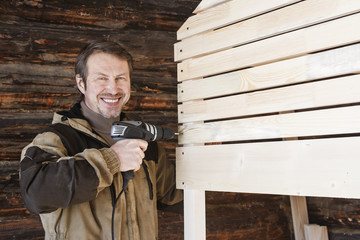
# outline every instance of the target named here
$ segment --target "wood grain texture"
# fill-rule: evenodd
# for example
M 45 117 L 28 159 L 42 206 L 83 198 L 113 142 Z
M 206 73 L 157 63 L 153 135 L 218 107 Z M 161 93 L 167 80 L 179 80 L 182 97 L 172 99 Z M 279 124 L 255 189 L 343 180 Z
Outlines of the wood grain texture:
M 214 240 L 222 239 L 231 240 L 245 239 L 260 240 L 264 240 L 264 236 L 269 240 L 287 240 L 292 239 L 291 218 L 289 214 L 290 208 L 289 198 L 285 196 L 273 195 L 215 192 L 206 192 L 207 231 L 207 239 Z M 217 221 L 213 221 L 210 219 L 217 219 Z
M 194 11 L 196 15 L 189 18 L 178 32 L 178 39 L 182 40 L 174 45 L 175 61 L 183 61 L 178 64 L 178 110 L 181 135 L 178 142 L 185 145 L 177 150 L 178 187 L 188 190 L 203 191 L 242 191 L 262 193 L 324 196 L 325 202 L 337 199 L 337 204 L 343 203 L 343 217 L 334 218 L 334 224 L 328 224 L 329 214 L 321 210 L 321 198 L 311 203 L 316 207 L 309 210 L 310 218 L 315 215 L 317 220 L 310 219 L 310 223 L 328 227 L 329 239 L 358 239 L 359 233 L 351 224 L 356 224 L 359 213 L 352 213 L 352 207 L 360 205 L 357 199 L 349 206 L 344 198 L 355 197 L 358 177 L 352 170 L 358 167 L 357 147 L 359 135 L 356 112 L 353 107 L 357 108 L 360 101 L 357 91 L 359 69 L 357 48 L 360 37 L 356 24 L 359 14 L 359 2 L 352 0 L 306 0 L 268 12 L 263 12 L 249 18 L 244 18 L 240 9 L 233 16 L 232 12 L 239 1 L 220 2 L 210 7 Z M 246 229 L 252 234 L 244 239 L 270 239 L 271 237 L 252 232 L 250 226 Z M 316 119 L 315 115 L 340 109 L 349 109 L 348 113 L 339 112 Z M 252 3 L 243 4 L 243 12 L 252 11 Z M 308 231 L 306 236 L 311 240 L 317 234 L 313 231 Z M 297 134 L 286 134 L 291 128 L 299 130 Z M 217 239 L 227 238 L 225 232 L 220 232 Z M 293 239 L 297 232 L 290 227 L 292 236 L 286 239 Z M 332 132 L 342 126 L 349 131 Z M 342 116 L 340 121 L 331 126 L 328 121 L 335 121 Z M 209 146 L 186 146 L 190 144 L 204 144 Z M 283 192 L 275 189 L 283 185 Z M 352 101 L 344 100 L 352 95 Z M 202 1 L 205 5 L 213 1 Z M 346 219 L 347 212 L 352 217 Z M 312 119 L 305 120 L 310 114 Z M 301 143 L 308 143 L 305 148 Z M 237 16 L 237 22 L 232 20 Z
M 179 129 L 182 134 L 179 137 L 179 144 L 190 144 L 216 142 L 243 141 L 286 138 L 303 137 L 314 137 L 319 136 L 324 137 L 328 135 L 353 134 L 360 134 L 360 106 L 354 106 L 352 107 L 345 107 L 285 114 L 277 114 L 269 116 L 256 117 L 236 120 L 220 121 L 201 124 L 184 124 Z
M 250 2 L 243 0 L 233 0 L 213 7 L 208 9 L 188 18 L 185 22 L 180 28 L 177 32 L 178 40 L 206 31 L 210 31 L 216 28 L 219 28 L 245 19 L 250 18 L 263 13 L 268 12 L 281 7 L 300 1 L 301 0 L 254 0 Z
M 360 43 L 348 46 L 342 47 L 318 53 L 272 63 L 260 66 L 218 75 L 200 79 L 184 81 L 178 84 L 178 101 L 183 102 L 201 99 L 212 98 L 227 95 L 252 91 L 267 88 L 277 87 L 314 80 L 352 74 L 360 72 L 360 60 L 358 57 L 360 53 Z
M 17 240 L 30 239 L 44 239 L 44 233 L 39 217 L 28 212 L 24 205 L 20 194 L 18 174 L 20 153 L 21 149 L 30 142 L 37 132 L 51 123 L 53 112 L 68 109 L 78 98 L 73 75 L 75 59 L 80 48 L 92 40 L 109 39 L 121 42 L 134 55 L 134 72 L 132 78 L 132 97 L 126 111 L 131 118 L 177 129 L 176 65 L 173 61 L 173 45 L 176 41 L 176 31 L 200 2 L 200 0 L 156 0 L 94 1 L 78 0 L 72 1 L 0 0 L 0 215 L 0 239 L 13 239 Z M 207 220 L 212 226 L 209 230 L 209 237 L 220 240 L 222 231 L 227 239 L 247 239 L 247 223 L 240 217 L 233 216 L 233 225 L 229 225 L 223 216 L 220 223 L 215 207 L 228 199 L 229 194 L 225 193 L 215 198 L 209 211 L 210 216 Z M 183 239 L 183 230 L 184 226 L 182 209 L 179 211 L 159 210 L 159 239 Z M 269 236 L 281 236 L 284 240 L 288 238 L 290 231 L 285 218 L 280 218 L 274 228 L 278 230 L 285 226 L 285 231 L 276 234 L 264 227 L 260 231 Z M 177 139 L 160 142 L 165 147 L 169 161 L 175 161 L 175 150 Z M 270 196 L 256 201 L 248 197 L 246 206 L 265 204 L 276 201 Z M 258 227 L 265 221 L 269 227 L 271 223 L 266 219 L 269 211 L 264 209 L 258 213 Z M 232 202 L 222 207 L 230 213 L 238 207 L 237 198 L 232 198 Z M 285 216 L 289 211 L 276 208 L 271 212 L 275 218 L 278 210 Z M 276 202 L 286 207 L 285 200 L 279 198 Z M 251 210 L 245 207 L 242 213 L 246 215 Z M 232 226 L 238 227 L 240 231 L 233 231 Z M 251 230 L 257 229 L 255 224 Z
M 360 167 L 360 152 L 357 147 L 360 143 L 360 137 L 339 138 L 320 139 L 291 141 L 282 141 L 204 146 L 183 147 L 177 148 L 176 154 L 177 164 L 177 187 L 183 189 L 213 191 L 222 191 L 303 196 L 313 196 L 347 198 L 360 198 L 360 193 L 356 190 L 360 180 L 356 170 Z
M 174 52 L 176 61 L 182 61 L 182 60 L 223 50 L 261 40 L 316 24 L 334 19 L 360 11 L 360 3 L 356 0 L 307 0 L 273 11 L 248 19 L 220 28 L 194 35 L 175 44 Z M 239 13 L 238 18 L 242 18 Z
M 184 239 L 187 240 L 197 239 L 200 240 L 206 240 L 206 202 L 205 191 L 194 190 L 190 189 L 190 190 L 183 190 L 184 198 Z
M 302 196 L 290 196 L 290 201 L 292 216 L 293 224 L 295 239 L 298 240 L 306 240 L 304 228 L 305 228 L 305 225 L 309 223 L 307 207 L 306 201 L 306 197 Z
M 360 21 L 360 13 L 330 21 L 295 31 L 265 39 L 265 40 L 255 42 L 196 58 L 185 60 L 178 64 L 178 77 L 179 81 L 196 78 L 199 78 L 255 66 L 308 54 L 314 52 L 342 46 L 358 42 L 360 35 L 360 30 L 354 24 Z
M 215 6 L 224 2 L 228 1 L 230 0 L 204 0 L 200 2 L 200 3 L 193 12 L 193 13 L 197 13 L 203 11 L 207 9 Z
M 314 224 L 307 224 L 309 225 L 304 225 L 305 235 L 305 239 L 308 240 L 328 240 L 328 234 L 327 227 L 325 226 L 321 226 Z
M 356 103 L 360 101 L 359 88 L 360 80 L 359 82 L 360 75 L 354 75 L 348 77 L 336 78 L 324 81 L 313 82 L 304 84 L 253 92 L 202 101 L 196 101 L 179 105 L 178 110 L 180 123 L 195 121 L 200 121 L 221 119 L 239 117 L 247 117 L 252 115 L 265 114 L 272 114 L 277 112 L 324 107 L 343 104 Z
M 176 66 L 173 62 L 173 45 L 176 41 L 176 32 L 201 0 L 155 0 L 96 1 L 76 0 L 72 1 L 0 0 L 0 96 L 2 100 L 0 107 L 0 239 L 44 239 L 44 234 L 38 216 L 31 214 L 25 209 L 19 192 L 18 173 L 18 163 L 21 149 L 30 142 L 35 133 L 50 123 L 54 111 L 67 109 L 78 97 L 73 78 L 73 63 L 80 48 L 89 41 L 106 38 L 122 42 L 135 57 L 135 71 L 132 77 L 132 94 L 134 101 L 127 111 L 132 118 L 167 126 L 177 129 L 176 94 Z M 268 240 L 290 240 L 292 234 L 289 204 L 287 197 L 270 195 L 215 192 L 207 192 L 207 237 L 211 240 L 243 240 L 248 239 L 263 240 L 265 235 Z M 360 235 L 355 232 L 360 225 L 356 220 L 359 213 L 359 200 L 311 198 L 309 202 L 309 210 L 311 222 L 331 226 L 330 235 L 338 240 L 360 239 Z M 159 210 L 159 239 L 183 239 L 183 217 L 181 212 L 172 212 Z M 176 140 L 163 143 L 170 159 L 174 162 Z M 149 102 L 140 107 L 136 105 L 144 96 Z M 170 101 L 163 110 L 164 103 Z M 320 211 L 320 206 L 330 206 L 324 208 Z M 19 102 L 18 96 L 25 102 Z M 348 215 L 352 220 L 347 219 Z

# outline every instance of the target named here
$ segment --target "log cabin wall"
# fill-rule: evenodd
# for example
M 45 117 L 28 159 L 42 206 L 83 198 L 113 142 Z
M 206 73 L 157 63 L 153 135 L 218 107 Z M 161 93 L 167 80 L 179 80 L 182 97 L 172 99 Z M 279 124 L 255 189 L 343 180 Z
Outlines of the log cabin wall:
M 37 132 L 50 123 L 54 111 L 67 110 L 79 97 L 74 87 L 73 64 L 78 51 L 89 41 L 105 38 L 122 42 L 134 56 L 135 62 L 133 79 L 132 97 L 126 110 L 132 117 L 156 124 L 165 125 L 177 129 L 176 65 L 173 61 L 173 45 L 176 41 L 176 32 L 184 21 L 189 16 L 201 0 L 151 0 L 97 1 L 75 0 L 70 1 L 20 0 L 0 0 L 0 239 L 43 239 L 43 231 L 38 216 L 29 213 L 24 207 L 19 190 L 18 172 L 20 152 L 23 147 L 30 142 Z M 255 194 L 208 192 L 206 196 L 207 202 L 207 239 L 265 239 L 292 239 L 291 215 L 288 197 Z M 359 218 L 360 204 L 358 200 L 310 198 L 308 202 L 310 222 L 328 226 L 332 239 L 356 239 L 356 229 L 360 228 Z M 165 211 L 159 210 L 159 239 L 183 239 L 183 217 L 181 211 Z M 163 142 L 166 147 L 169 157 L 173 162 L 175 158 L 174 150 L 177 142 Z
M 73 0 L 69 1 L 15 0 L 0 0 L 0 154 L 0 239 L 43 239 L 44 234 L 38 216 L 31 214 L 24 208 L 19 189 L 18 173 L 20 152 L 23 147 L 28 144 L 39 130 L 51 123 L 53 112 L 70 108 L 79 96 L 74 86 L 74 62 L 78 52 L 85 44 L 93 40 L 108 39 L 121 42 L 134 55 L 134 74 L 132 78 L 132 96 L 126 110 L 133 118 L 167 126 L 176 129 L 177 124 L 176 101 L 176 66 L 173 61 L 173 45 L 176 40 L 175 32 L 184 20 L 198 4 L 198 0 L 150 0 L 146 1 L 130 0 L 119 1 L 111 0 L 101 1 Z M 182 238 L 182 215 L 169 212 L 160 212 L 160 235 L 162 239 L 172 239 L 166 237 L 176 231 Z M 174 161 L 174 151 L 176 140 L 169 142 L 164 142 L 170 159 Z

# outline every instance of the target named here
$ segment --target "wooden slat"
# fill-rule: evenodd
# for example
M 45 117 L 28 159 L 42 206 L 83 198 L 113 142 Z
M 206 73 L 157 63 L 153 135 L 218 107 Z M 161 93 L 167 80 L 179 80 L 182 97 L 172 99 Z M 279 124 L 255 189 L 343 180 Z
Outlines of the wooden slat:
M 231 0 L 202 0 L 200 3 L 193 12 L 194 13 L 198 13 L 205 10 L 220 4 Z
M 272 87 L 318 79 L 331 77 L 360 72 L 360 43 L 327 51 L 291 59 L 233 72 L 202 79 L 185 81 L 178 85 L 178 101 L 182 102 L 191 100 L 215 97 Z
M 304 225 L 305 235 L 305 240 L 326 240 L 330 239 L 328 237 L 327 227 L 325 226 L 321 226 L 314 224 L 306 224 L 308 225 Z
M 184 240 L 195 240 L 193 239 L 201 240 L 206 240 L 206 218 L 205 209 L 206 211 L 205 191 L 191 190 L 184 190 Z
M 179 136 L 179 144 L 186 144 L 234 141 L 263 139 L 297 137 L 327 135 L 356 133 L 360 133 L 360 106 L 354 106 L 352 107 L 347 107 L 330 109 L 314 111 L 276 115 L 253 118 L 217 122 L 213 122 L 202 124 L 193 124 L 180 126 L 180 132 L 183 134 Z
M 285 111 L 320 107 L 340 104 L 355 103 L 360 101 L 360 74 L 352 76 L 297 85 L 274 89 L 267 90 L 221 98 L 197 102 L 182 104 L 178 106 L 178 118 L 180 123 L 195 121 L 202 121 L 244 116 Z
M 333 19 L 360 11 L 360 1 L 356 0 L 308 0 L 277 10 L 225 27 L 218 30 L 195 35 L 175 44 L 175 61 L 180 61 L 192 57 L 218 51 L 236 46 L 283 33 Z
M 302 196 L 290 196 L 290 201 L 291 209 L 293 224 L 295 239 L 298 240 L 305 240 L 304 227 L 304 225 L 309 223 L 308 212 L 307 210 L 306 197 Z
M 177 185 L 184 189 L 219 191 L 242 192 L 304 196 L 338 197 L 347 198 L 360 198 L 360 193 L 358 189 L 360 182 L 358 171 L 360 167 L 360 136 L 350 138 L 343 138 L 291 141 L 286 141 L 259 143 L 216 145 L 178 148 L 176 153 L 177 159 Z
M 258 65 L 287 58 L 291 58 L 313 52 L 341 46 L 353 43 L 360 41 L 360 14 L 355 14 L 343 18 L 302 29 L 285 34 L 266 39 L 235 48 L 197 58 L 186 60 L 178 64 L 178 77 L 179 81 L 208 76 L 251 66 Z
M 234 0 L 228 2 L 198 13 L 198 14 L 188 18 L 185 22 L 179 29 L 177 33 L 177 38 L 180 40 L 193 35 L 216 28 L 222 27 L 229 24 L 248 18 L 252 17 L 256 15 L 300 1 L 301 0 L 254 0 L 250 1 L 246 0 Z

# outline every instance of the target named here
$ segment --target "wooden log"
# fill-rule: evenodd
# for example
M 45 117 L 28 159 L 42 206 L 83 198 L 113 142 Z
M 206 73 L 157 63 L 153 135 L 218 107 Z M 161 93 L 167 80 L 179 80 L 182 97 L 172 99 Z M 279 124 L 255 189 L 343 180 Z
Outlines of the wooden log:
M 359 218 L 358 217 L 360 208 L 359 205 L 359 199 L 343 198 L 328 198 L 308 197 L 307 199 L 309 215 L 309 219 L 311 223 L 315 223 L 324 226 L 328 226 L 329 234 L 334 235 L 340 236 L 342 232 L 345 236 L 353 232 L 355 236 L 360 234 L 358 226 L 359 222 Z M 349 229 L 358 230 L 356 231 L 352 231 Z
M 18 193 L 20 192 L 19 187 L 19 181 L 18 177 L 19 171 L 19 166 L 18 161 L 9 161 L 1 160 L 0 163 L 1 170 L 0 171 L 0 186 L 2 190 L 2 193 L 10 196 L 12 192 L 13 193 Z
M 159 230 L 158 228 L 159 234 L 158 239 L 166 239 L 179 240 L 183 240 L 184 238 L 184 233 L 183 235 L 184 229 L 183 214 L 180 212 L 176 212 L 164 210 L 160 210 L 158 211 L 159 221 Z
M 160 0 L 155 2 L 128 1 L 120 3 L 115 1 L 107 2 L 100 2 L 84 4 L 82 0 L 75 0 L 71 3 L 55 2 L 49 2 L 45 3 L 31 0 L 25 2 L 18 0 L 2 3 L 2 9 L 1 13 L 6 13 L 12 16 L 18 16 L 23 18 L 30 22 L 49 24 L 50 27 L 54 24 L 67 26 L 75 25 L 79 27 L 97 27 L 107 29 L 139 29 L 154 30 L 171 31 L 175 32 L 180 26 L 185 19 L 195 8 L 199 1 L 187 1 L 185 5 L 181 2 Z
M 25 109 L 29 110 L 33 109 L 40 110 L 48 110 L 52 109 L 52 111 L 58 111 L 61 109 L 69 109 L 73 104 L 80 96 L 72 94 L 64 93 L 43 93 L 39 94 L 35 93 L 7 93 L 5 94 L 1 94 L 0 99 L 0 103 L 2 107 L 0 110 L 0 112 L 6 113 L 11 112 L 19 112 L 19 109 Z
M 30 215 L 30 214 L 25 208 L 23 203 L 22 198 L 19 192 L 14 191 L 12 192 L 1 193 L 0 196 L 0 202 L 2 207 L 0 210 L 0 218 L 4 219 L 5 217 L 12 216 L 26 217 Z
M 37 76 L 53 76 L 70 78 L 74 76 L 74 70 L 73 66 L 59 66 L 61 65 L 53 66 L 46 66 L 38 64 L 30 63 L 9 63 L 5 64 L 1 64 L 0 66 L 0 70 L 2 74 L 14 74 L 29 75 L 29 74 Z M 46 81 L 50 81 L 54 79 L 49 79 Z
M 144 70 L 150 71 L 159 70 L 166 72 L 167 68 L 173 70 L 166 73 L 174 76 L 175 66 L 172 55 L 172 46 L 174 42 L 175 34 L 166 32 L 132 31 L 128 30 L 123 32 L 122 34 L 102 29 L 85 29 L 82 31 L 75 27 L 68 27 L 60 26 L 56 29 L 45 29 L 40 26 L 34 26 L 26 22 L 19 20 L 10 24 L 4 23 L 4 27 L 0 30 L 0 34 L 8 36 L 9 39 L 0 39 L 0 51 L 2 58 L 1 63 L 8 63 L 1 68 L 7 68 L 13 73 L 19 73 L 23 67 L 26 74 L 34 74 L 42 70 L 52 70 L 45 73 L 42 71 L 37 75 L 46 74 L 48 75 L 53 73 L 56 76 L 73 76 L 73 70 L 75 59 L 77 54 L 84 45 L 92 41 L 108 39 L 119 42 L 124 45 L 134 58 L 134 69 L 140 72 Z M 12 39 L 17 39 L 16 43 L 8 44 Z M 24 64 L 21 69 L 15 64 Z M 138 39 L 137 44 L 130 39 Z M 4 62 L 4 58 L 12 62 L 13 63 Z M 25 71 L 29 67 L 32 71 Z M 18 39 L 18 34 L 23 37 Z M 14 29 L 14 25 L 20 26 Z
M 140 95 L 134 96 L 132 96 L 124 109 L 125 111 L 130 110 L 134 110 L 145 109 L 149 111 L 155 111 L 153 110 L 164 111 L 175 111 L 176 109 L 176 96 L 174 95 L 162 94 L 151 94 L 153 95 L 138 96 Z
M 24 217 L 7 217 L 6 219 L 2 219 L 1 224 L 1 229 L 2 229 L 0 234 L 1 238 L 6 239 L 11 239 L 15 238 L 20 239 L 32 239 L 37 240 L 44 239 L 44 232 L 40 221 L 39 216 L 31 215 L 32 216 Z
M 264 239 L 264 235 L 267 240 L 288 240 L 292 236 L 289 222 L 291 221 L 289 198 L 286 196 L 273 195 L 251 194 L 240 193 L 218 192 L 206 191 L 207 234 L 207 239 Z M 218 227 L 221 223 L 221 228 Z

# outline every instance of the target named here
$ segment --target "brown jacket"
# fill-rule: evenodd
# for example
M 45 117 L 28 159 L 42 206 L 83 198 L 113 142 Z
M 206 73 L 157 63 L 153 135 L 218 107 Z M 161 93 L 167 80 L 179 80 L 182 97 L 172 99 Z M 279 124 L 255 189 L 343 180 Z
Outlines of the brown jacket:
M 53 121 L 53 125 L 36 136 L 32 143 L 23 149 L 21 160 L 20 183 L 22 195 L 26 206 L 30 211 L 40 214 L 41 219 L 45 232 L 45 239 L 63 240 L 62 239 L 91 240 L 112 239 L 111 228 L 114 199 L 119 195 L 123 185 L 118 159 L 103 139 L 92 131 L 91 127 L 79 112 L 80 105 L 76 104 L 69 112 L 55 113 Z M 169 205 L 182 201 L 182 192 L 175 189 L 174 166 L 166 158 L 165 151 L 154 142 L 149 144 L 144 162 L 139 171 L 135 172 L 135 178 L 129 181 L 128 185 L 116 204 L 114 220 L 114 239 L 129 240 L 138 240 L 157 239 L 157 201 Z

